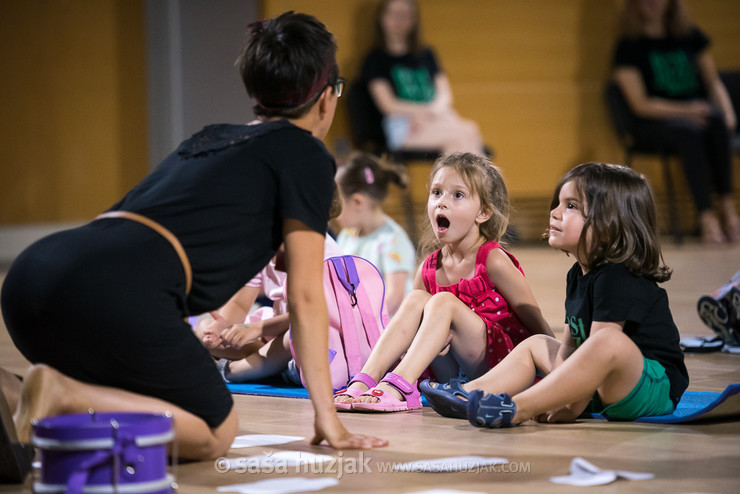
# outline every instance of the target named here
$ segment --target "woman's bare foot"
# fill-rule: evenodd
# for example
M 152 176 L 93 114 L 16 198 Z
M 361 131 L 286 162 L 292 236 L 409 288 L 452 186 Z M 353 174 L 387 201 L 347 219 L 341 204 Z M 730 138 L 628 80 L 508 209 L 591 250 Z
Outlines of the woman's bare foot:
M 10 410 L 14 412 L 16 409 L 19 401 L 22 384 L 21 380 L 13 373 L 3 368 L 0 368 L 0 387 Z
M 19 405 L 14 417 L 14 421 L 16 425 L 18 437 L 21 443 L 29 443 L 34 420 L 63 413 L 65 393 L 65 382 L 69 379 L 54 369 L 44 364 L 38 364 L 31 367 L 27 372 L 24 378 Z
M 714 246 L 726 244 L 727 240 L 720 225 L 719 221 L 713 212 L 709 211 L 701 212 L 699 217 L 702 243 L 709 246 Z
M 729 241 L 733 243 L 740 243 L 740 219 L 734 209 L 734 206 L 728 209 L 730 210 L 726 210 L 724 216 L 723 214 L 724 231 Z

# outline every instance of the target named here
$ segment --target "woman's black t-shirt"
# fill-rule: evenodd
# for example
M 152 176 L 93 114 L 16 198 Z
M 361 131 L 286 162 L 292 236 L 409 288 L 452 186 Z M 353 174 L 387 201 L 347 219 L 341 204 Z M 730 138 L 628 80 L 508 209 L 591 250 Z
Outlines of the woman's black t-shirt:
M 634 67 L 640 72 L 648 95 L 655 97 L 677 100 L 685 100 L 706 98 L 707 94 L 698 63 L 699 55 L 709 47 L 710 40 L 700 29 L 694 28 L 688 35 L 680 37 L 652 38 L 647 37 L 627 38 L 620 39 L 616 48 L 613 61 L 614 67 Z
M 308 132 L 293 125 L 287 119 L 255 125 L 211 125 L 184 142 L 147 177 L 111 209 L 139 213 L 158 222 L 171 231 L 183 245 L 193 269 L 193 285 L 187 304 L 190 313 L 196 314 L 219 307 L 266 265 L 282 241 L 283 218 L 298 219 L 316 232 L 325 234 L 328 222 L 328 214 L 334 190 L 335 162 L 322 143 Z

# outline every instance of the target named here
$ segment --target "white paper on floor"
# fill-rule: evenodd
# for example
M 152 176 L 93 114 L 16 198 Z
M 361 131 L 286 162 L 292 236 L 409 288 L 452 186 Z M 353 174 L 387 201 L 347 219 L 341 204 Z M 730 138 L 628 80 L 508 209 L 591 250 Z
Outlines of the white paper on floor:
M 430 490 L 420 491 L 414 491 L 406 494 L 485 494 L 484 492 L 474 491 L 465 491 L 445 489 L 434 489 Z
M 479 470 L 483 467 L 492 465 L 508 463 L 508 460 L 503 458 L 472 456 L 455 457 L 441 458 L 426 460 L 421 460 L 400 464 L 393 464 L 393 470 L 407 472 L 448 472 L 474 470 Z
M 273 435 L 267 434 L 255 434 L 251 435 L 247 435 L 237 436 L 231 446 L 232 449 L 281 444 L 297 441 L 306 439 L 304 437 L 296 436 Z
M 571 460 L 570 475 L 550 477 L 550 480 L 555 483 L 579 486 L 586 486 L 601 485 L 609 483 L 621 478 L 629 480 L 644 480 L 654 478 L 654 474 L 613 470 L 602 470 L 579 456 Z
M 312 453 L 297 451 L 277 451 L 248 457 L 232 458 L 225 458 L 219 461 L 220 463 L 219 468 L 224 472 L 230 470 L 255 471 L 262 469 L 271 469 L 275 471 L 279 471 L 288 467 L 316 464 L 334 460 L 332 456 L 324 455 L 317 455 Z
M 218 487 L 218 492 L 246 494 L 286 494 L 300 492 L 316 491 L 337 485 L 339 481 L 333 478 L 314 478 L 312 479 L 300 477 L 294 478 L 284 478 L 264 480 L 250 483 L 240 484 Z

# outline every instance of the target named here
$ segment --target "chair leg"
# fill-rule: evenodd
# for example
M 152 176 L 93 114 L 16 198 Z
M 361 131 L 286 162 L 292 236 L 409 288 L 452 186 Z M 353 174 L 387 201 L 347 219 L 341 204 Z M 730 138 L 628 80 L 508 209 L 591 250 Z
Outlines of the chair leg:
M 675 190 L 671 171 L 669 157 L 665 154 L 661 154 L 661 160 L 666 190 L 666 196 L 670 228 L 671 233 L 673 234 L 676 245 L 680 245 L 683 241 L 678 214 L 676 201 Z
M 411 187 L 409 183 L 406 188 L 401 189 L 404 212 L 407 232 L 414 247 L 418 247 L 418 241 L 419 243 L 416 217 L 411 191 Z

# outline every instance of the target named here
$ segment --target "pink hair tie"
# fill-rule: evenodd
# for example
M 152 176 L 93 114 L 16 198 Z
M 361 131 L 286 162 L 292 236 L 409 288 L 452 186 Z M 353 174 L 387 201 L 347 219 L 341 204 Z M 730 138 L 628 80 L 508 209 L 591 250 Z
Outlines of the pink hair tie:
M 367 184 L 372 184 L 375 182 L 375 178 L 373 173 L 371 169 L 368 166 L 364 167 L 364 173 Z

